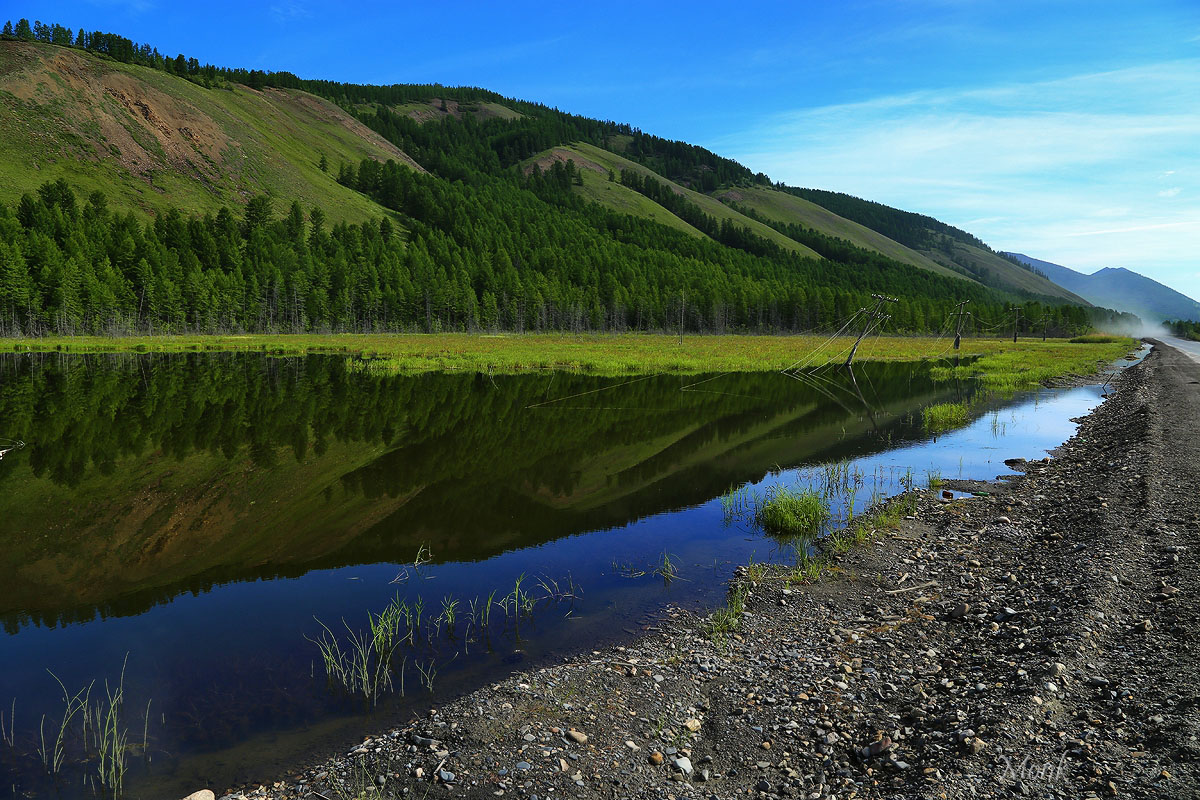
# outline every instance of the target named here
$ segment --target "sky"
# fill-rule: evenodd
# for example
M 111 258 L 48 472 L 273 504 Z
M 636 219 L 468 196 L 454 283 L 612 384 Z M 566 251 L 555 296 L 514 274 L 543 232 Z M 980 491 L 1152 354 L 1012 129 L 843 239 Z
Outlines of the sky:
M 367 83 L 434 83 L 478 86 L 593 117 L 630 123 L 650 133 L 700 144 L 787 184 L 841 191 L 935 217 L 974 233 L 996 249 L 1015 251 L 1088 272 L 1105 267 L 1126 266 L 1200 299 L 1200 0 L 896 0 L 590 3 L 263 0 L 256 2 L 149 0 L 60 0 L 22 3 L 0 0 L 0 15 L 109 31 L 208 63 L 288 71 L 307 77 Z

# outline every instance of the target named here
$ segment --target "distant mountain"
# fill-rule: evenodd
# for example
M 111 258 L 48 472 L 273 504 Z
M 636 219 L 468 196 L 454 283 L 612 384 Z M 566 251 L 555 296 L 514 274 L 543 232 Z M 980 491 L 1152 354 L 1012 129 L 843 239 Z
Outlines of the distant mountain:
M 1165 319 L 1177 319 L 1200 320 L 1200 303 L 1185 295 L 1148 277 L 1124 268 L 1105 268 L 1089 275 L 1055 264 L 1017 253 L 1006 253 L 1041 272 L 1053 282 L 1099 306 L 1134 313 L 1147 322 L 1160 322 Z

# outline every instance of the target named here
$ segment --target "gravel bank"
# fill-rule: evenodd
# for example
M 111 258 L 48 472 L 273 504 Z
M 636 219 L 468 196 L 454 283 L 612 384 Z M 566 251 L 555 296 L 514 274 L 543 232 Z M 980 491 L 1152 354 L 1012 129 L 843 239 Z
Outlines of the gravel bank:
M 780 797 L 1200 797 L 1200 667 L 1191 651 L 1200 611 L 1200 494 L 1200 365 L 1169 348 L 1160 347 L 1115 381 L 1113 393 L 1051 460 L 1013 463 L 1020 475 L 986 486 L 989 496 L 946 502 L 927 492 L 900 527 L 836 560 L 834 569 L 810 585 L 789 584 L 785 570 L 742 572 L 746 612 L 732 637 L 713 637 L 702 619 L 675 611 L 652 634 L 630 646 L 581 656 L 554 667 L 519 674 L 445 706 L 415 724 L 367 740 L 348 754 L 306 771 L 301 778 L 228 794 L 233 797 L 302 798 L 389 797 L 685 798 Z

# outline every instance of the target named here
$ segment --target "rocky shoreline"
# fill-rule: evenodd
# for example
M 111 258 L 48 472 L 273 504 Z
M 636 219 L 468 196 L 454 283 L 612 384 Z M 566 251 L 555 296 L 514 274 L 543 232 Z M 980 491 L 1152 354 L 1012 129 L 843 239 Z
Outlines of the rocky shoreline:
M 631 645 L 581 655 L 559 665 L 517 674 L 444 706 L 413 725 L 368 738 L 350 752 L 306 771 L 296 779 L 226 792 L 228 798 L 522 797 L 643 798 L 1062 797 L 1200 797 L 1200 667 L 1190 650 L 1198 625 L 1200 581 L 1194 559 L 1200 531 L 1200 364 L 1163 345 L 1114 381 L 1112 393 L 1050 460 L 1013 463 L 1019 474 L 986 486 L 987 496 L 952 500 L 924 491 L 896 530 L 879 530 L 873 542 L 837 557 L 821 579 L 802 583 L 786 568 L 743 568 L 732 591 L 745 602 L 738 629 L 717 635 L 708 621 L 680 611 L 669 612 L 658 630 Z

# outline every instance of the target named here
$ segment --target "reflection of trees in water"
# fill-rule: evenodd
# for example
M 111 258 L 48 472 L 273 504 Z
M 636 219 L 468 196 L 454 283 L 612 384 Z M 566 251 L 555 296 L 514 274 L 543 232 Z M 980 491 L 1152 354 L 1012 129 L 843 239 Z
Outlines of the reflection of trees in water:
M 288 485 L 291 491 L 320 495 L 332 509 L 339 491 L 367 499 L 397 498 L 404 502 L 354 536 L 325 535 L 328 524 L 346 532 L 358 518 L 309 516 L 292 529 L 241 539 L 232 551 L 210 550 L 150 585 L 132 586 L 106 580 L 81 593 L 65 585 L 33 604 L 18 599 L 37 587 L 12 586 L 11 599 L 46 623 L 137 613 L 180 592 L 237 580 L 298 576 L 312 569 L 391 560 L 435 541 L 438 560 L 474 560 L 571 534 L 625 524 L 641 517 L 711 499 L 734 482 L 756 479 L 772 468 L 848 447 L 882 447 L 838 436 L 858 422 L 847 388 L 841 406 L 811 387 L 774 373 L 687 377 L 663 376 L 637 381 L 565 374 L 491 377 L 474 374 L 430 374 L 407 377 L 375 377 L 347 370 L 341 357 L 319 356 L 285 359 L 247 354 L 68 356 L 0 355 L 0 417 L 31 445 L 0 467 L 0 513 L 17 520 L 39 490 L 15 468 L 27 457 L 34 474 L 75 490 L 79 505 L 126 490 L 132 497 L 175 466 L 157 459 L 148 475 L 140 473 L 144 459 L 157 452 L 180 461 L 201 452 L 229 461 L 229 479 L 196 486 L 196 493 L 241 495 L 240 471 L 247 460 L 288 480 L 295 462 L 326 455 L 332 442 L 387 450 L 365 464 L 342 449 L 311 487 Z M 901 405 L 930 390 L 919 366 L 865 364 L 873 400 Z M 102 523 L 91 537 L 58 537 L 45 543 L 62 562 L 64 577 L 95 575 L 109 528 Z M 323 543 L 294 556 L 279 557 L 276 543 L 306 535 L 304 525 Z M 204 541 L 222 542 L 222 523 L 205 518 Z M 126 552 L 138 552 L 139 541 L 156 530 L 129 533 Z M 31 620 L 19 612 L 3 619 L 10 631 Z M 376 503 L 357 505 L 354 514 L 378 513 Z M 92 481 L 94 475 L 115 475 L 114 480 Z M 125 506 L 119 496 L 106 508 Z
M 24 453 L 35 475 L 75 487 L 90 470 L 111 476 L 122 458 L 142 456 L 156 450 L 180 460 L 197 451 L 248 459 L 263 469 L 278 466 L 282 450 L 289 449 L 296 460 L 325 453 L 330 441 L 393 444 L 403 449 L 345 480 L 370 496 L 398 495 L 440 479 L 490 480 L 498 473 L 516 473 L 552 492 L 569 492 L 584 458 L 599 451 L 645 443 L 704 422 L 711 426 L 692 435 L 695 447 L 740 430 L 756 412 L 821 400 L 816 392 L 771 373 L 729 375 L 704 385 L 720 391 L 679 391 L 699 379 L 663 376 L 528 410 L 530 404 L 626 382 L 578 375 L 497 377 L 469 374 L 429 374 L 412 377 L 376 377 L 347 373 L 342 358 L 325 356 L 283 359 L 241 354 L 66 356 L 54 354 L 0 355 L 0 417 L 10 433 L 24 437 L 31 445 Z M 873 365 L 874 381 L 890 394 L 907 388 L 911 365 Z M 820 420 L 847 414 L 835 405 L 824 402 L 814 415 Z

